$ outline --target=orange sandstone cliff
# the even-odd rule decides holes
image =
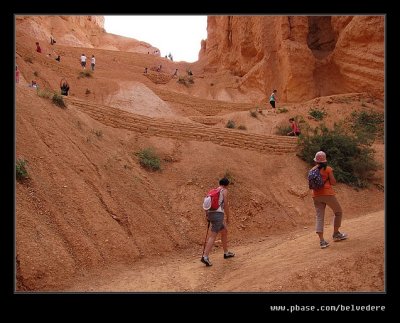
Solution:
[[[383,99],[384,91],[384,16],[253,16],[209,16],[208,21],[208,37],[202,44],[199,56],[206,72],[229,71],[235,77],[239,77],[237,90],[241,92],[254,91],[255,96],[268,96],[272,89],[277,89],[281,100],[288,102],[296,102],[326,95],[355,92],[365,92]]]

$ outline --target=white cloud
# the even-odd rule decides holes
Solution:
[[[146,42],[160,49],[161,56],[172,54],[174,61],[180,61],[193,62],[198,60],[198,56],[201,46],[201,40],[207,38],[207,16],[161,16],[105,16],[105,28],[107,32],[135,39]]]

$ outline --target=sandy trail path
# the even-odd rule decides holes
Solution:
[[[330,224],[326,224],[326,238],[331,242],[327,249],[320,249],[313,228],[306,228],[301,231],[293,232],[236,245],[231,245],[231,249],[235,251],[236,257],[223,260],[221,247],[217,246],[209,256],[214,265],[206,268],[200,261],[201,250],[196,254],[190,251],[143,260],[130,267],[124,266],[114,267],[80,277],[67,291],[124,292],[240,292],[301,291],[344,291],[384,292],[384,210],[356,218],[342,221],[342,230],[349,233],[349,240],[334,243],[330,237],[332,229]],[[361,268],[370,267],[371,270],[356,270]]]

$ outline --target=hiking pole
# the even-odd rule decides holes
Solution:
[[[204,253],[207,240],[208,233],[210,225],[210,221],[208,220],[207,219],[208,223],[206,234],[206,236],[203,248],[202,257],[204,256]]]

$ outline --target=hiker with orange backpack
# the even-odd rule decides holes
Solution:
[[[207,220],[211,223],[211,232],[209,237],[205,242],[203,253],[201,260],[206,266],[213,266],[209,258],[209,254],[214,243],[218,233],[221,233],[221,239],[224,252],[224,259],[230,258],[235,256],[234,252],[228,251],[227,242],[227,231],[226,224],[229,224],[230,213],[228,199],[228,192],[227,187],[230,183],[228,179],[224,177],[219,182],[219,187],[212,190],[213,197],[211,197],[209,206],[202,205],[204,209],[206,209]],[[213,203],[212,199],[216,197],[218,199]],[[226,222],[225,219],[225,213],[226,215]]]

